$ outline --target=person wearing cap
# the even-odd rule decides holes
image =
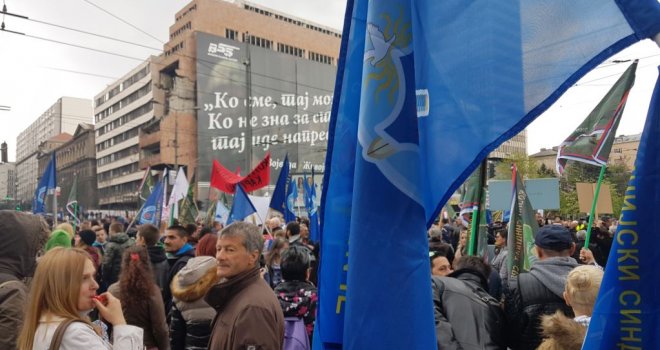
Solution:
[[[206,302],[217,311],[208,348],[213,349],[282,349],[284,338],[284,316],[278,300],[270,287],[261,276],[259,258],[263,249],[263,241],[260,228],[255,225],[243,222],[234,222],[221,231],[216,246],[217,273],[221,282],[211,287],[205,297]]]
[[[82,230],[74,237],[75,243],[75,247],[80,248],[86,251],[90,256],[95,268],[98,272],[100,266],[101,260],[101,255],[99,251],[96,247],[92,247],[96,239],[96,233],[91,230]]]
[[[540,228],[535,238],[536,252],[538,259],[531,268],[529,272],[520,273],[517,277],[510,277],[508,290],[505,294],[504,308],[507,319],[507,346],[513,350],[524,349],[536,349],[542,341],[541,328],[541,316],[550,315],[559,310],[568,316],[573,318],[573,312],[563,299],[566,281],[569,272],[578,265],[577,261],[571,257],[575,249],[575,244],[567,228],[559,225],[547,225]]]
[[[211,324],[217,312],[203,299],[209,289],[219,281],[216,271],[217,265],[215,258],[208,256],[199,256],[188,260],[186,264],[174,277],[171,284],[171,291],[173,298],[173,303],[171,311],[170,336],[171,349],[176,350],[206,348],[211,334]]]

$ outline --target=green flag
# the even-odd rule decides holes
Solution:
[[[560,146],[557,155],[557,172],[562,175],[568,160],[578,161],[598,166],[606,165],[620,120],[627,100],[628,94],[635,81],[635,71],[637,67],[637,60],[635,60],[587,117],[578,127]]]
[[[514,164],[512,174],[512,202],[507,242],[508,248],[508,268],[510,277],[515,277],[522,272],[529,271],[536,258],[534,247],[534,238],[538,230],[538,226],[532,206],[525,189],[524,184],[521,180],[516,168]]]
[[[77,189],[77,174],[74,174],[73,182],[66,205],[67,212],[74,218],[74,230],[78,222],[78,212]]]
[[[141,207],[143,203],[147,200],[152,192],[155,183],[155,179],[151,173],[150,166],[145,171],[141,184],[139,188],[139,207]]]
[[[215,201],[210,201],[208,210],[207,210],[205,223],[206,227],[212,228],[215,220],[216,209],[217,205],[217,200]]]
[[[198,215],[198,210],[195,203],[193,193],[193,189],[194,179],[191,179],[187,194],[184,198],[179,201],[179,213],[178,220],[180,225],[195,224],[195,221]]]
[[[466,227],[471,222],[471,214],[474,209],[478,207],[479,203],[479,192],[481,167],[477,167],[477,168],[464,183],[461,188],[461,198],[459,204],[460,212],[459,214]]]

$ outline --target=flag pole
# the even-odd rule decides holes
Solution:
[[[485,183],[487,162],[487,157],[482,162],[479,170],[480,174],[476,209],[473,209],[472,213],[471,230],[469,243],[468,248],[468,255],[470,256],[474,255],[477,248],[476,240],[479,227],[481,213],[480,212],[481,201],[483,196],[483,191]]]
[[[597,203],[600,190],[601,184],[603,180],[606,168],[605,164],[601,165],[601,169],[595,191],[591,209],[589,217],[589,221],[587,231],[584,247],[588,250],[590,239],[595,213]]]

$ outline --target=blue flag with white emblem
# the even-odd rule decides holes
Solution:
[[[286,188],[289,181],[289,168],[288,153],[285,157],[282,168],[278,177],[271,199],[269,207],[280,212],[286,216],[287,212],[286,202],[287,198],[287,193]]]
[[[288,175],[286,182],[288,183],[286,195],[284,215],[284,219],[286,223],[296,220],[295,204],[298,197],[298,190],[296,182]]]
[[[49,191],[56,189],[56,156],[54,151],[45,171],[38,184],[33,201],[32,209],[34,214],[43,214],[47,212],[46,199]]]
[[[596,302],[583,349],[602,349],[615,347],[619,349],[650,349],[657,348],[660,334],[660,273],[656,266],[660,258],[660,237],[657,233],[660,222],[657,210],[660,206],[660,143],[657,138],[660,133],[660,79],[656,84],[638,151],[634,169],[624,196],[622,212],[610,253],[605,273]]]
[[[314,341],[316,348],[379,349],[430,349],[436,347],[426,231],[453,192],[492,150],[521,131],[585,74],[612,54],[643,38],[652,37],[660,31],[660,9],[656,0],[601,0],[597,2],[560,0],[550,2],[524,1],[495,2],[486,0],[465,1],[409,0],[348,0],[330,126],[322,201],[321,262],[319,276],[319,304]]]
[[[309,228],[310,238],[313,242],[317,242],[320,235],[320,230],[316,204],[316,192],[314,182],[314,177],[313,172],[311,177],[308,179],[305,173],[304,178],[303,185],[304,187],[305,205],[309,220],[310,220],[310,226]],[[311,179],[311,183],[307,182]]]
[[[158,181],[154,186],[151,193],[147,199],[142,209],[138,214],[138,221],[137,221],[139,225],[146,224],[150,224],[154,225],[158,227],[160,220],[160,215],[164,194],[164,189],[163,182],[167,180],[162,179]]]

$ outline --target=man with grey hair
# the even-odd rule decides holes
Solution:
[[[209,290],[205,297],[206,302],[217,311],[209,344],[209,349],[282,349],[284,336],[284,316],[278,300],[270,287],[260,275],[259,259],[264,245],[260,229],[253,224],[242,222],[235,222],[222,230],[219,234],[216,246],[217,274],[221,281]]]

